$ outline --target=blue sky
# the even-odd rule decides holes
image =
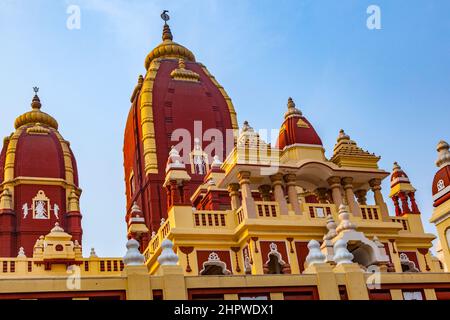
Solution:
[[[450,140],[449,124],[450,114],[450,2],[445,0],[414,1],[410,0],[307,0],[303,1],[187,0],[77,0],[62,1],[48,0],[0,0],[0,38],[2,42],[0,65],[0,135],[7,136],[13,129],[14,118],[29,109],[33,86],[39,86],[43,109],[59,121],[61,134],[70,141],[78,162],[81,186],[83,190],[82,202],[85,255],[93,246],[101,256],[123,255],[126,230],[124,219],[125,207],[122,161],[123,132],[131,94],[139,74],[145,73],[144,60],[149,51],[160,42],[162,22],[159,16],[163,9],[168,9],[172,18],[170,23],[175,40],[193,51],[198,61],[204,63],[226,89],[234,102],[240,124],[247,119],[254,128],[279,128],[285,111],[287,97],[292,96],[301,110],[313,124],[324,142],[329,156],[340,128],[344,128],[360,146],[382,156],[380,166],[390,171],[395,160],[401,164],[418,190],[417,197],[427,232],[434,232],[434,227],[427,222],[432,210],[431,183],[435,172],[436,146],[440,139]],[[382,30],[370,30],[366,28],[367,8],[371,3],[381,7]],[[66,29],[67,7],[73,4],[81,7],[81,30]],[[383,193],[387,199],[389,185],[385,180]]]

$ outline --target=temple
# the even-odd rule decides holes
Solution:
[[[279,133],[273,146],[246,120],[239,129],[235,108],[225,90],[189,49],[173,41],[168,14],[163,12],[162,42],[149,53],[145,60],[146,75],[140,76],[131,97],[131,106],[126,123],[123,149],[127,212],[125,216],[128,240],[124,257],[98,257],[93,248],[88,255],[83,255],[79,188],[75,158],[68,142],[60,136],[56,120],[42,111],[37,93],[33,99],[31,111],[17,118],[14,133],[5,139],[0,158],[0,281],[0,299],[163,299],[378,300],[450,300],[450,147],[444,140],[438,144],[437,172],[432,187],[434,210],[430,222],[436,226],[438,237],[424,231],[422,213],[430,211],[432,206],[420,209],[416,201],[416,190],[407,174],[407,164],[394,163],[391,172],[379,167],[380,157],[366,150],[344,130],[338,131],[331,158],[325,155],[325,145],[316,129],[292,98],[279,102]],[[390,190],[382,190],[382,181],[390,180]],[[432,252],[435,239],[438,244]]]

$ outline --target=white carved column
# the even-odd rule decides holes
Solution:
[[[389,220],[389,214],[388,209],[383,197],[381,190],[381,179],[373,179],[369,181],[370,186],[374,194],[374,198],[376,205],[380,207],[381,213],[383,220]]]
[[[252,194],[250,186],[250,172],[246,171],[241,171],[243,172],[239,172],[238,176],[240,187],[241,185],[242,206],[248,218],[256,218],[256,207]]]
[[[240,194],[239,192],[240,186],[238,183],[233,183],[229,185],[228,188],[229,195],[231,199],[231,206],[232,210],[237,210],[241,207]]]
[[[342,179],[342,184],[343,184],[347,200],[347,202],[353,215],[361,217],[362,216],[360,207],[355,198],[355,196],[352,183],[353,183],[353,178],[349,177],[347,177]]]
[[[284,176],[285,182],[286,180],[288,194],[289,204],[290,202],[292,208],[296,215],[300,215],[302,214],[302,210],[298,200],[298,196],[296,188],[297,186],[296,180],[296,175],[294,174],[289,174]]]
[[[327,181],[332,191],[332,195],[333,201],[337,208],[338,209],[343,203],[342,195],[341,190],[341,178],[339,177],[330,177]]]
[[[281,173],[274,175],[270,177],[272,182],[273,190],[275,201],[279,204],[280,212],[283,216],[288,214],[288,208],[283,189],[283,177]]]

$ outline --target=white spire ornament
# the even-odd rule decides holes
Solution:
[[[20,247],[17,258],[26,258],[25,252],[23,247]]]
[[[315,264],[325,263],[326,261],[326,257],[321,251],[319,242],[315,240],[311,240],[308,244],[309,253],[306,258],[306,267],[308,267]]]
[[[97,257],[97,255],[95,251],[95,248],[91,248],[90,253],[90,257]]]
[[[348,211],[348,206],[342,205],[339,208],[339,218],[341,222],[340,223],[336,230],[338,234],[339,233],[347,231],[356,230],[356,225],[351,222],[350,219],[350,215]]]
[[[337,226],[332,216],[328,214],[326,228],[328,229],[328,233],[323,237],[323,240],[331,240],[338,235],[336,230]]]
[[[443,167],[447,165],[450,165],[450,150],[449,152],[450,147],[448,143],[444,141],[440,141],[437,147],[437,150],[439,154],[436,163],[437,167]]]
[[[334,250],[335,254],[333,259],[336,263],[337,265],[346,264],[352,264],[353,262],[353,258],[354,258],[353,254],[348,251],[347,247],[347,243],[345,240],[341,239],[334,244]]]
[[[140,253],[139,248],[139,242],[134,239],[129,239],[126,245],[127,249],[127,250],[126,254],[123,259],[125,265],[128,266],[137,266],[144,265],[145,259],[145,257]]]
[[[161,266],[172,265],[177,265],[179,260],[178,256],[174,253],[173,248],[173,244],[170,240],[166,239],[164,239],[161,245],[162,249],[161,253],[157,260]]]

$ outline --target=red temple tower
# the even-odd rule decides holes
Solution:
[[[183,160],[191,179],[184,187],[189,196],[203,181],[213,161],[213,156],[218,156],[222,162],[227,154],[226,143],[234,144],[233,131],[238,129],[235,110],[231,101],[224,89],[201,63],[197,62],[193,53],[188,49],[174,42],[170,28],[167,24],[168,16],[164,13],[162,16],[165,21],[162,38],[163,42],[150,52],[145,60],[146,75],[139,77],[138,83],[131,97],[131,105],[125,129],[123,149],[127,205],[126,219],[128,223],[134,202],[140,207],[149,231],[157,231],[160,225],[161,219],[167,217],[167,193],[163,187],[167,160],[172,146],[176,148]]]
[[[81,217],[79,206],[79,199],[81,191],[78,186],[78,177],[76,161],[68,141],[63,138],[58,131],[58,123],[53,117],[41,111],[41,103],[35,87],[36,94],[31,103],[32,110],[18,117],[15,122],[15,132],[4,139],[3,147],[0,154],[0,257],[15,257],[22,246],[27,254],[32,255],[34,244],[39,237],[50,232],[57,222],[80,243],[82,238]]]

